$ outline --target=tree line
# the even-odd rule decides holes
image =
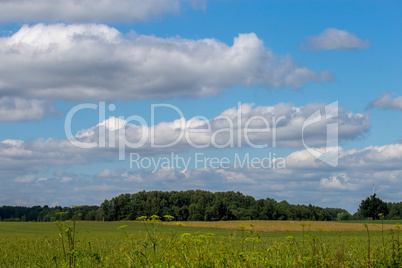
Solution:
[[[369,215],[366,210],[371,208],[377,203],[381,205],[381,211],[387,219],[400,219],[402,212],[402,202],[396,203],[389,203],[379,202],[375,196],[362,201],[358,211],[353,215],[344,209],[338,208],[323,208],[311,205],[298,205],[290,204],[286,201],[279,202],[273,199],[256,199],[238,192],[213,192],[198,190],[191,190],[187,191],[172,191],[168,192],[158,191],[143,191],[133,194],[122,194],[109,200],[105,200],[100,206],[60,207],[36,206],[32,207],[6,206],[0,207],[0,220],[7,221],[53,221],[58,220],[58,212],[67,212],[64,219],[71,219],[75,211],[79,211],[80,216],[79,220],[98,221],[109,221],[134,220],[142,216],[161,215],[172,215],[177,221],[210,221],[233,220],[297,220],[328,221],[365,219],[369,217],[376,218],[377,210]]]
[[[46,222],[55,221],[60,219],[58,213],[61,212],[66,212],[62,220],[72,219],[75,210],[79,210],[80,217],[78,218],[81,220],[95,221],[99,221],[103,220],[103,214],[102,209],[98,206],[91,206],[69,207],[62,207],[60,206],[50,207],[46,205],[44,206],[35,206],[31,207],[17,206],[4,206],[0,207],[0,221],[29,221]]]

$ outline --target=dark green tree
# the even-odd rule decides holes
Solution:
[[[370,217],[373,219],[377,219],[379,218],[379,214],[381,213],[385,216],[387,215],[389,211],[386,203],[376,196],[375,192],[372,196],[368,197],[364,200],[363,199],[359,207],[359,214],[360,214],[364,217]]]

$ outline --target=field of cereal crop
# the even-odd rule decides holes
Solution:
[[[0,222],[0,262],[2,267],[67,267],[71,266],[92,267],[272,267],[290,266],[297,267],[366,267],[370,265],[378,267],[400,267],[402,258],[400,228],[393,222],[384,225],[382,230],[381,224],[367,224],[369,233],[362,223],[275,221],[186,222],[184,226],[175,222],[161,224],[157,221],[147,221],[143,222],[76,222],[76,229],[73,233],[73,222],[59,222],[60,230],[56,223],[20,222]]]

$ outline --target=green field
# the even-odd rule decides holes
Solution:
[[[287,267],[366,267],[370,265],[374,267],[400,267],[402,263],[402,253],[400,232],[395,222],[385,222],[388,230],[383,232],[375,225],[368,225],[370,233],[355,230],[365,226],[361,223],[352,223],[350,231],[330,231],[343,223],[315,222],[241,221],[243,222],[216,222],[211,224],[204,222],[188,222],[189,226],[167,225],[154,222],[77,222],[75,234],[69,227],[73,227],[73,222],[63,222],[61,233],[56,223],[20,222],[0,222],[0,267],[67,267],[71,266],[82,267]],[[281,232],[268,231],[278,225],[289,230]],[[318,227],[314,226],[328,226],[328,230]],[[258,231],[259,228],[266,228],[266,232]],[[127,227],[118,229],[122,224]],[[305,231],[294,231],[300,229]]]

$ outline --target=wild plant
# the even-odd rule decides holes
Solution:
[[[385,248],[384,233],[384,215],[383,213],[379,213],[378,216],[380,217],[381,221],[381,230],[382,238],[383,254],[383,258],[385,258]]]
[[[77,249],[76,236],[77,232],[76,227],[77,221],[81,215],[80,211],[78,206],[73,206],[74,212],[72,219],[72,226],[67,225],[67,223],[63,221],[64,216],[68,214],[67,212],[59,212],[55,214],[60,218],[55,222],[59,230],[59,234],[62,251],[64,259],[64,264],[63,262],[61,266],[76,267],[78,259],[88,257],[95,263],[100,263],[101,259],[99,255],[92,251],[91,243],[89,241],[87,242],[89,250],[81,251]],[[55,255],[52,259],[57,267],[57,258]]]
[[[370,256],[371,255],[370,248],[371,250],[370,243],[370,235],[368,226],[365,222],[364,224],[364,228],[365,227],[367,231],[368,241],[368,248],[367,263],[368,267],[372,266],[371,265]]]

